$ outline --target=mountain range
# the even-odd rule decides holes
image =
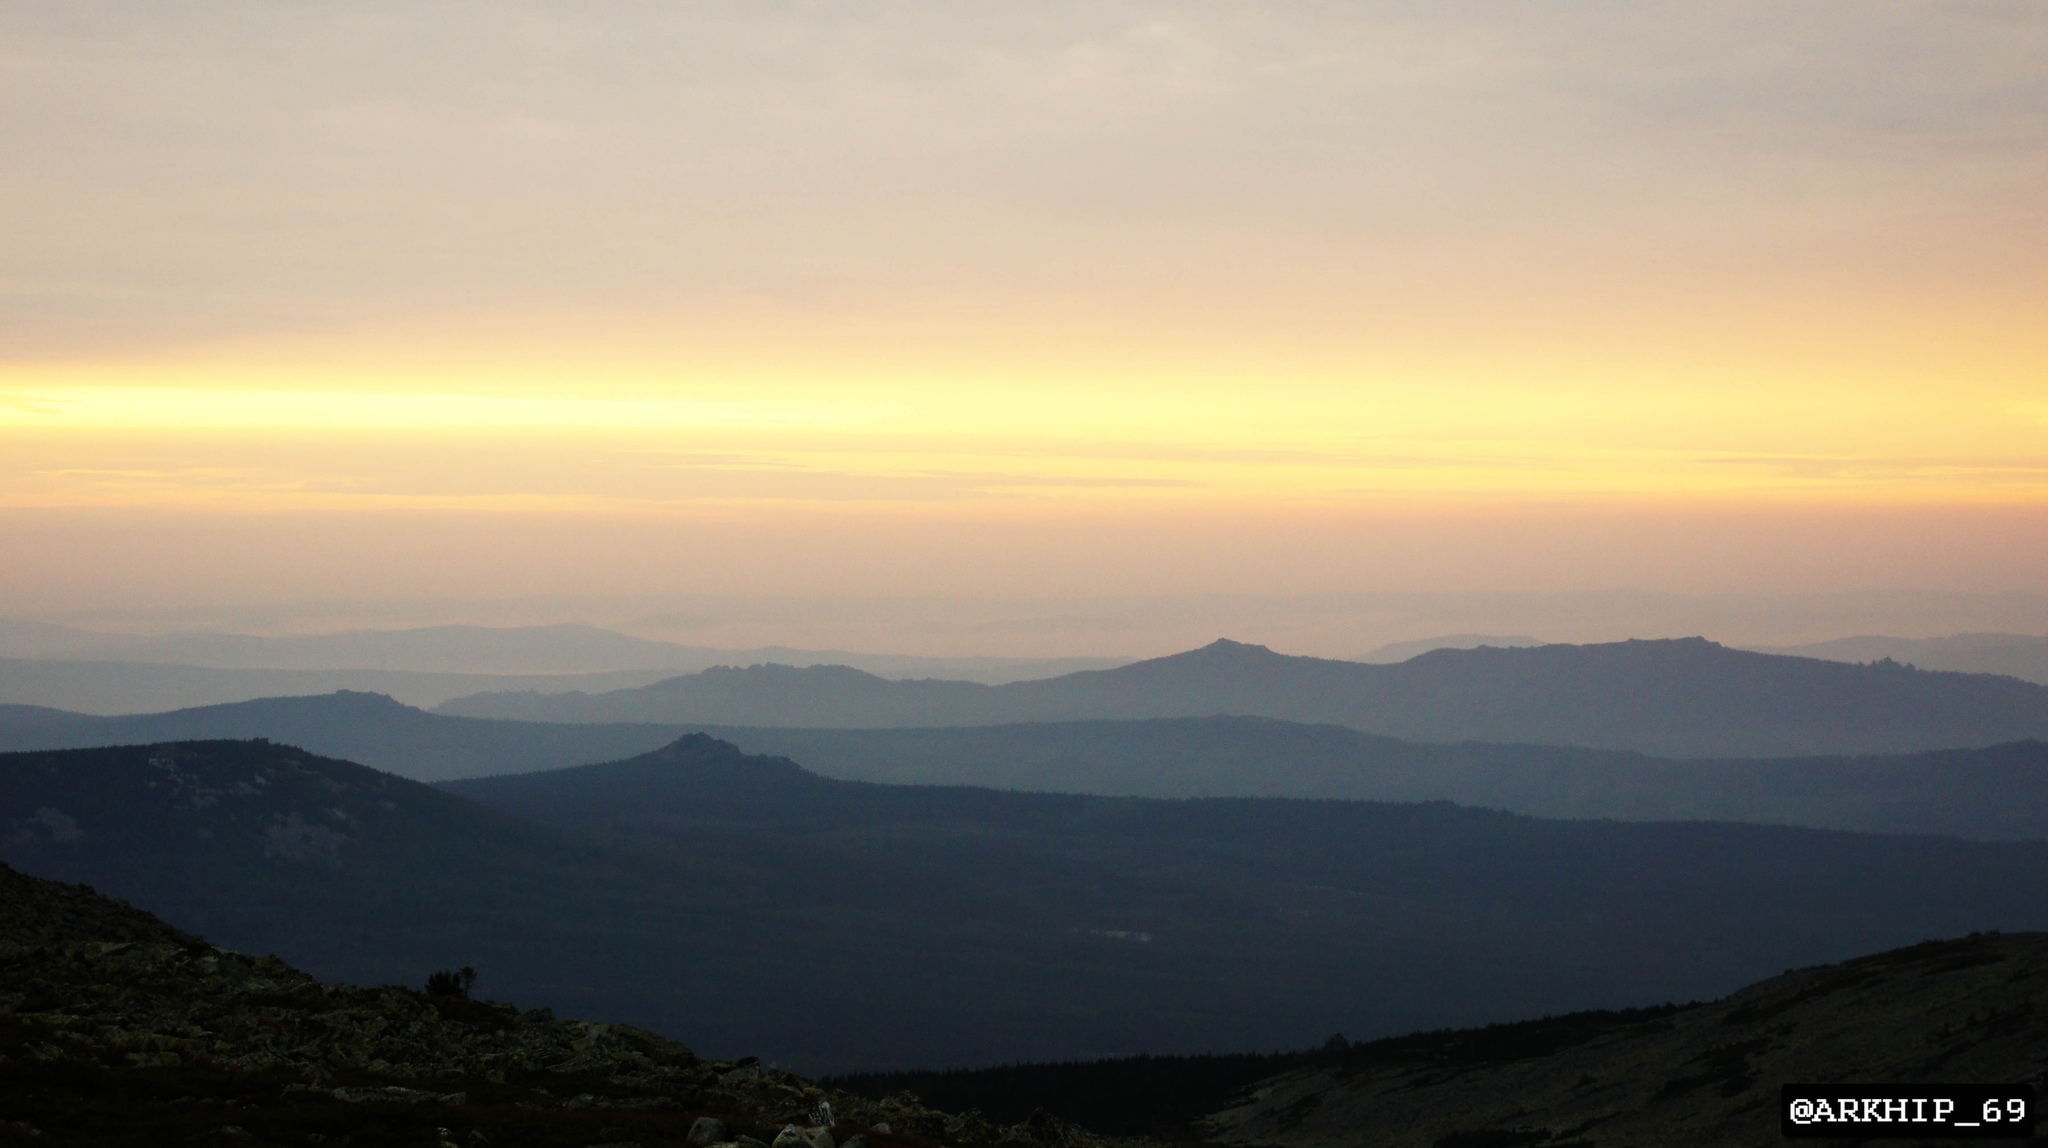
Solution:
[[[792,1068],[882,1068],[1312,1045],[1333,1028],[1362,1036],[1722,994],[1767,973],[1941,935],[2048,927],[2048,843],[1981,843],[1740,825],[1546,821],[1449,805],[1267,800],[1160,801],[839,782],[696,735],[626,762],[452,784],[448,792],[272,743],[197,742],[0,756],[0,859],[39,876],[86,882],[242,951],[274,952],[321,977],[414,984],[426,970],[474,964],[505,997],[679,1034],[720,1056],[745,1050]]]
[[[1441,800],[1550,818],[1761,822],[1884,833],[1938,833],[1978,839],[2048,839],[2048,742],[2032,740],[1982,748],[1899,754],[1746,759],[1672,759],[1621,751],[1468,742],[1445,745],[1402,741],[1331,725],[1311,725],[1264,718],[1214,717],[874,730],[709,727],[705,730],[753,753],[790,757],[823,776],[893,784],[970,785],[1014,790],[1163,798],[1278,797],[1412,802]]]
[[[685,731],[677,727],[625,724],[575,725],[454,718],[423,711],[380,694],[340,691],[317,696],[268,698],[152,714],[106,717],[28,706],[0,706],[0,750],[58,749],[189,740],[262,738],[369,765],[420,781],[578,765],[637,754],[660,746]]]
[[[1026,791],[1145,797],[1293,797],[1407,802],[1441,800],[1546,817],[1760,822],[1886,833],[1938,833],[1985,840],[2048,838],[2048,745],[2038,741],[1914,754],[1762,759],[1665,759],[1627,752],[1524,745],[1412,743],[1332,726],[1253,718],[1214,717],[885,730],[713,727],[706,730],[753,753],[790,757],[824,777],[892,784],[967,785]],[[54,749],[191,739],[265,738],[427,781],[552,769],[641,754],[692,730],[685,726],[514,722],[431,714],[378,695],[345,692],[317,697],[269,699],[153,715],[108,718],[27,707],[0,707],[0,750]]]
[[[462,675],[580,675],[645,670],[693,671],[715,666],[774,662],[793,665],[848,664],[888,677],[946,676],[966,680],[1001,682],[1121,664],[1128,659],[1097,657],[1036,658],[916,656],[770,646],[736,649],[695,646],[644,638],[590,625],[566,624],[514,627],[458,625],[311,634],[259,635],[202,631],[146,635],[105,632],[25,619],[0,619],[0,658],[145,663],[225,669],[394,671]]]
[[[1420,742],[1480,741],[1584,746],[1690,757],[1898,752],[1976,746],[2048,736],[2048,687],[2001,676],[1923,671],[1892,663],[1861,665],[1741,651],[1696,638],[1523,648],[1439,649],[1394,665],[1379,665],[1282,655],[1263,647],[1222,640],[1194,651],[1113,668],[995,686],[956,681],[887,681],[844,666],[718,668],[641,687],[596,694],[494,693],[452,700],[435,708],[451,715],[545,721],[828,727],[960,726],[1031,722],[1238,715],[1332,724]]]
[[[429,706],[481,690],[606,690],[644,685],[673,676],[673,669],[622,670],[571,674],[487,674],[351,668],[327,669],[228,668],[133,661],[41,659],[0,659],[0,698],[9,703],[104,715],[122,715],[226,704],[269,697],[314,695],[346,690],[387,694],[411,704]]]

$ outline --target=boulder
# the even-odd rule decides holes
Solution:
[[[772,1148],[837,1148],[829,1128],[818,1126],[808,1127],[791,1124],[785,1126],[775,1139]]]

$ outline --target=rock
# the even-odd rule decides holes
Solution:
[[[693,1148],[707,1148],[727,1140],[727,1128],[723,1121],[709,1116],[698,1118],[692,1125],[687,1136],[687,1143]]]
[[[775,1139],[772,1148],[837,1148],[829,1129],[819,1126],[805,1127],[792,1124],[785,1126]]]
[[[429,1102],[452,1105],[461,1105],[467,1102],[467,1092],[439,1093],[394,1086],[377,1087],[345,1087],[333,1089],[329,1094],[335,1099],[350,1103],[366,1103],[375,1102],[416,1104]]]
[[[1061,1121],[1042,1108],[1038,1108],[1024,1121],[1010,1127],[1003,1132],[1000,1140],[1001,1144],[1053,1146],[1066,1144],[1070,1137],[1070,1129]]]
[[[978,1109],[971,1109],[966,1112],[945,1121],[945,1138],[954,1143],[968,1143],[981,1144],[992,1143],[1000,1138],[1001,1130],[986,1119]]]

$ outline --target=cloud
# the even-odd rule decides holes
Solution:
[[[465,315],[647,312],[707,323],[737,305],[810,317],[898,305],[931,314],[1088,300],[1141,315],[1244,305],[1279,292],[1298,313],[1415,293],[1420,280],[1449,275],[1468,299],[1482,280],[1566,257],[1627,281],[1652,260],[1728,254],[1783,268],[1785,234],[1822,230],[1861,251],[1907,215],[1949,249],[2025,223],[2039,242],[2038,188],[2048,150],[2048,10],[2024,3],[1306,3],[781,3],[623,4],[271,5],[207,0],[156,13],[120,4],[22,0],[0,16],[0,275],[36,300],[41,321],[0,331],[0,355],[59,356]]]

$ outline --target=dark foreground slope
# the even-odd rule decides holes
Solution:
[[[1209,1119],[1203,1131],[1220,1143],[1308,1148],[1438,1148],[1445,1145],[1740,1148],[1779,1142],[1778,1088],[1796,1082],[2044,1083],[2048,1056],[2048,936],[2034,935],[1935,942],[1772,978],[1715,1003],[1651,1017],[1572,1017],[1488,1030],[1434,1034],[1362,1045],[1261,1084],[1246,1101]]]
[[[1988,840],[2048,839],[2048,742],[2029,741],[1984,748],[1891,755],[1749,759],[1668,759],[1626,752],[1525,745],[1415,743],[1340,727],[1238,717],[1194,718],[873,730],[714,727],[706,731],[753,753],[790,757],[824,776],[893,784],[970,785],[1014,790],[1150,797],[1283,797],[1406,802],[1441,800],[1544,817],[1761,822],[1883,833],[1936,833]]]
[[[830,1102],[839,1142],[861,1135],[873,1148],[928,1148],[941,1136],[950,1144],[1102,1144],[1084,1132],[1042,1118],[1007,1130],[900,1103],[879,1103],[823,1089],[786,1073],[698,1058],[681,1045],[633,1027],[560,1020],[547,1011],[393,987],[359,988],[322,983],[274,957],[255,959],[221,949],[85,887],[38,880],[0,864],[0,1113],[0,1141],[40,1144],[392,1144],[587,1145],[598,1141],[680,1146],[697,1118],[720,1119],[725,1135],[771,1140],[788,1121],[809,1125],[819,1102]]]
[[[841,783],[698,736],[625,763],[450,786],[500,808],[275,744],[199,743],[0,756],[0,857],[39,875],[88,881],[242,951],[275,952],[319,975],[359,982],[417,983],[426,970],[475,964],[493,993],[578,1015],[689,1035],[693,1046],[824,1071],[1310,1045],[1337,1027],[1353,1037],[1721,994],[1772,971],[1979,929],[2048,928],[2048,844],[1877,837],[1761,826],[1544,821],[1452,806],[1261,800],[1158,801]]]
[[[1262,647],[1229,642],[1117,668],[997,686],[941,681],[885,681],[844,667],[715,669],[640,688],[599,694],[484,694],[443,703],[439,712],[480,717],[556,721],[869,728],[1234,715],[1342,725],[1388,736],[1430,742],[1480,741],[1585,746],[1681,756],[1753,756],[1899,752],[1991,744],[2048,736],[2048,687],[2007,677],[1918,671],[1898,664],[1859,665],[1734,650],[1699,639],[1508,649],[1436,650],[1395,666],[1278,655]]]
[[[1352,1045],[1336,1037],[1318,1049],[1261,1056],[1161,1057],[832,1078],[831,1085],[877,1097],[908,1088],[939,1107],[979,1109],[1001,1121],[1041,1108],[1104,1133],[1294,1148],[1365,1148],[1687,1146],[1740,1148],[1777,1142],[1776,1101],[1780,1085],[1798,1082],[2043,1083],[2048,1053],[2048,934],[2025,934],[1938,941],[1770,978],[1714,1003],[1568,1014],[1515,1023],[1408,1035]]]
[[[378,694],[344,690],[325,695],[269,698],[150,714],[103,717],[28,706],[0,706],[0,750],[37,750],[144,744],[173,741],[262,738],[365,764],[422,781],[563,767],[635,754],[657,747],[685,731],[675,727],[636,725],[566,725],[451,717],[430,713]]]

